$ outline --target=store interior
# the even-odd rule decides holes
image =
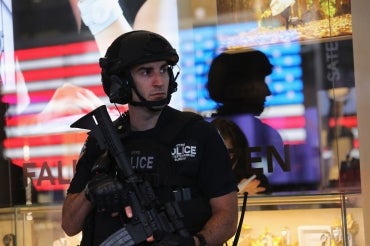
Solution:
[[[283,152],[271,150],[269,159],[262,156],[262,151],[250,150],[251,167],[262,171],[269,178],[273,193],[249,196],[244,209],[242,194],[239,198],[240,216],[245,211],[240,237],[229,240],[228,245],[238,239],[238,245],[314,245],[367,245],[370,235],[366,235],[370,199],[365,194],[369,192],[369,168],[362,163],[368,163],[367,148],[370,137],[367,129],[368,93],[369,89],[367,84],[369,52],[365,44],[370,42],[365,24],[370,6],[366,1],[304,0],[282,1],[289,4],[283,7],[276,0],[230,1],[175,1],[168,18],[176,18],[162,23],[159,28],[173,43],[180,55],[178,90],[170,104],[176,108],[196,112],[210,120],[220,104],[211,98],[207,90],[208,73],[212,60],[222,52],[237,52],[251,48],[264,52],[273,65],[273,72],[265,80],[272,94],[266,99],[264,112],[257,118],[279,132],[283,142]],[[107,105],[114,115],[115,106],[109,102],[101,88],[98,60],[102,55],[102,47],[86,25],[76,18],[73,1],[42,0],[28,2],[2,1],[1,16],[2,22],[2,54],[14,54],[14,60],[8,55],[1,56],[1,103],[2,157],[0,169],[0,237],[5,245],[77,245],[81,235],[67,237],[60,227],[61,207],[87,132],[70,128],[70,124],[87,112],[81,111],[66,114],[53,100],[65,90],[82,87],[94,93],[96,100]],[[132,26],[144,27],[133,22]],[[122,105],[119,109],[123,111],[127,108]]]

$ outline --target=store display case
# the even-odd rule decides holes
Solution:
[[[1,209],[0,210],[0,233],[1,245],[16,245],[14,244],[16,232],[16,224],[14,209],[10,208],[3,208]]]
[[[318,194],[320,193],[302,193],[298,194],[290,193],[270,196],[251,196],[247,198],[247,205],[239,239],[237,245],[250,246],[269,245],[296,245],[301,246],[324,245],[338,246],[339,245],[364,245],[363,239],[364,235],[362,220],[362,209],[358,207],[359,199],[358,194],[354,193],[350,194],[334,193]],[[242,208],[243,197],[239,197],[239,204]],[[229,241],[234,242],[235,238]],[[343,239],[348,237],[348,241]]]
[[[80,235],[73,237],[67,237],[64,233],[61,227],[61,214],[62,206],[58,204],[54,205],[37,205],[21,206],[17,207],[0,209],[0,236],[2,239],[0,245],[9,246],[26,246],[31,245],[35,246],[48,245],[56,246],[75,245],[79,245]],[[12,236],[12,240],[5,239],[10,236]]]
[[[299,194],[282,194],[266,196],[249,196],[247,200],[242,229],[237,245],[253,246],[264,245],[270,246],[289,245],[308,246],[317,245],[334,246],[345,245],[349,246],[364,245],[363,241],[364,235],[362,219],[362,209],[358,206],[359,198],[357,193],[347,194],[336,193],[322,194],[315,193]],[[51,205],[34,206],[34,205],[0,209],[0,236],[3,240],[2,245],[15,245],[22,246],[31,245],[38,246],[51,245],[56,246],[79,245],[81,234],[71,237],[66,236],[61,228],[61,204]],[[239,196],[240,214],[243,208],[243,196]],[[237,239],[233,238],[228,242],[229,246]],[[348,241],[342,240],[347,237]]]

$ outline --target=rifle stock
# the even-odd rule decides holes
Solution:
[[[183,237],[191,236],[184,227],[182,220],[183,216],[177,203],[173,202],[161,204],[155,195],[150,183],[142,179],[136,175],[132,167],[125,149],[110,118],[105,105],[102,105],[79,119],[70,126],[73,128],[80,128],[90,130],[89,134],[96,138],[101,149],[107,150],[115,160],[118,166],[122,172],[130,188],[129,195],[134,217],[130,221],[126,226],[128,233],[136,244],[143,242],[151,235],[161,235],[164,233],[173,233]]]

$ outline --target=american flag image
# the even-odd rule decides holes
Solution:
[[[71,124],[88,111],[82,111],[77,114],[68,111],[68,102],[64,101],[65,105],[55,104],[53,111],[58,111],[62,107],[67,105],[65,112],[60,114],[56,117],[50,112],[40,117],[42,112],[55,97],[57,90],[66,86],[85,88],[94,94],[94,98],[101,101],[101,104],[109,104],[101,86],[99,61],[99,53],[94,40],[75,43],[19,50],[15,51],[15,57],[18,68],[15,73],[15,83],[3,87],[3,99],[9,106],[6,116],[6,139],[4,143],[5,151],[4,155],[17,165],[22,166],[27,177],[31,177],[37,190],[64,190],[73,176],[74,167],[86,136],[86,131],[69,128]],[[72,100],[75,94],[63,95],[68,100]]]

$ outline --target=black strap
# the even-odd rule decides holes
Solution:
[[[94,213],[91,213],[86,216],[83,226],[82,237],[82,238],[79,246],[88,246],[93,245],[94,239],[95,220]]]
[[[172,121],[167,123],[168,124],[165,131],[161,134],[159,138],[160,142],[161,142],[168,145],[172,143],[175,138],[181,131],[181,130],[189,124],[196,121],[203,120],[203,117],[198,114],[191,112],[186,112],[188,111],[183,112],[172,108],[168,108],[169,113],[173,115],[172,118],[171,116]]]
[[[243,223],[245,213],[246,209],[247,200],[248,194],[247,192],[244,193],[242,209],[241,214],[239,221],[238,227],[236,233],[234,237],[233,246],[235,246],[239,243],[238,242],[240,236]]]

